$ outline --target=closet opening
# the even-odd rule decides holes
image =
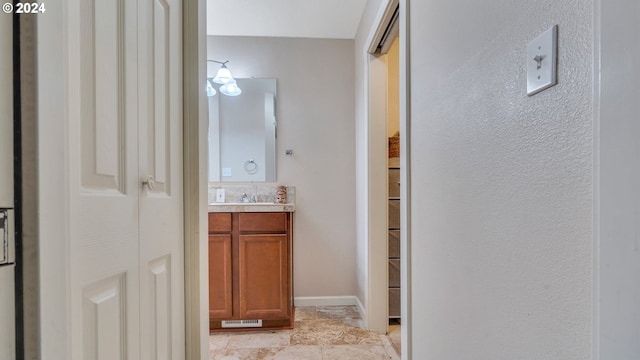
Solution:
[[[402,169],[403,164],[407,164],[406,154],[401,154],[401,148],[406,149],[406,144],[402,144],[406,135],[402,133],[401,108],[401,64],[406,58],[402,56],[400,29],[401,12],[399,1],[391,1],[387,5],[376,29],[369,47],[368,109],[369,173],[369,235],[370,260],[373,264],[370,274],[370,312],[369,327],[387,333],[397,353],[402,353],[401,345],[403,334],[407,334],[404,322],[402,304],[408,303],[401,297],[408,292],[402,287],[403,269],[407,268],[405,257],[401,251],[407,219],[404,213],[407,206],[407,186],[401,187],[401,177],[407,178],[408,169]]]

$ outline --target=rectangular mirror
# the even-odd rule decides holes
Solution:
[[[209,98],[209,182],[276,182],[276,176],[276,83],[276,79],[236,79],[237,85],[243,92],[237,96],[227,96],[220,93],[218,86],[214,83],[217,93]]]

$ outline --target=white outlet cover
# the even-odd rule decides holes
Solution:
[[[528,45],[526,66],[527,68],[527,95],[531,96],[557,84],[557,43],[558,25],[554,25],[534,39]]]
[[[224,203],[225,201],[225,189],[216,189],[216,202],[220,203]]]
[[[222,168],[222,176],[226,177],[230,177],[232,176],[232,172],[231,168]]]

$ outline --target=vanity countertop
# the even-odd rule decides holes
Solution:
[[[211,212],[295,212],[295,204],[288,204],[266,203],[212,203],[208,205],[208,211]]]

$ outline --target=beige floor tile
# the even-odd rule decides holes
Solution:
[[[316,308],[315,306],[311,306],[309,307],[296,307],[295,312],[295,321],[311,320],[315,320],[316,318]]]
[[[342,338],[346,344],[359,345],[381,345],[380,337],[377,333],[350,326],[345,326],[345,330],[344,334]]]
[[[210,359],[213,360],[322,360],[322,350],[320,346],[289,346],[285,347],[256,348],[246,349],[224,349],[212,350]]]
[[[342,323],[349,326],[363,329],[365,327],[364,322],[362,319],[344,319],[343,318]]]
[[[401,354],[401,325],[390,325],[388,331],[388,335],[387,335],[391,343],[397,354]]]
[[[224,349],[222,350],[211,351],[211,360],[258,360],[258,354],[260,349]]]
[[[210,335],[210,360],[325,360],[356,360],[363,359],[367,360],[388,359],[398,360],[392,346],[391,338],[361,329],[363,322],[355,306],[340,306],[336,307],[304,307],[296,308],[296,318],[294,330],[268,331],[251,331],[216,333]]]
[[[361,315],[358,311],[356,306],[317,306],[316,309],[318,319],[331,319],[335,320],[352,319],[361,319]]]
[[[264,348],[259,350],[257,360],[322,360],[322,350],[320,346],[288,346],[290,347],[274,348]]]
[[[355,327],[345,325],[339,321],[331,320],[310,320],[297,323],[295,328],[291,332],[291,344],[296,345],[345,345],[349,344],[354,345],[380,345],[381,343],[378,334]]]
[[[346,326],[339,322],[330,320],[309,320],[305,321],[297,322],[293,330],[291,330],[291,345],[313,345],[336,344],[345,344],[341,339],[344,335]]]
[[[388,336],[384,335],[379,335],[382,344],[387,354],[389,355],[392,360],[400,360],[400,353],[397,352],[392,345],[392,344]]]
[[[225,333],[223,334],[215,334],[215,333],[210,335],[209,340],[209,344],[210,350],[217,350],[226,348],[227,346],[230,335]]]
[[[267,332],[242,333],[237,335],[233,334],[229,336],[227,347],[229,349],[253,348],[281,347],[290,345],[290,332],[285,330],[281,331]]]
[[[381,345],[366,346],[346,345],[340,345],[336,346],[323,346],[323,360],[387,360],[391,358]]]

